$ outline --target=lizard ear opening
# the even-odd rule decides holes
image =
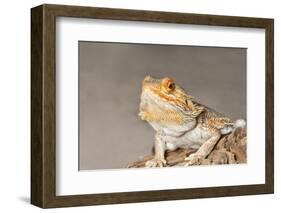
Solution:
[[[174,79],[168,78],[164,78],[162,81],[162,86],[168,91],[173,91],[175,88],[175,84],[173,80]]]

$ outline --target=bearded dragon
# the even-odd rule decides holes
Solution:
[[[240,119],[234,122],[229,118],[215,111],[208,107],[193,100],[193,97],[189,95],[186,91],[176,84],[172,79],[167,77],[162,79],[158,79],[146,76],[142,83],[142,89],[139,110],[139,115],[141,119],[148,122],[153,127],[156,132],[154,146],[155,153],[153,159],[146,162],[146,167],[161,167],[166,166],[165,153],[166,150],[174,150],[178,148],[189,148],[196,149],[196,152],[188,156],[185,160],[185,166],[200,164],[210,153],[222,135],[228,134],[238,127],[243,127],[247,124],[244,120]]]

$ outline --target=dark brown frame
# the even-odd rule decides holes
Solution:
[[[42,5],[31,9],[31,203],[42,208],[90,205],[106,204],[140,202],[197,198],[261,194],[274,193],[274,82],[274,19],[208,15],[132,10],[120,9],[100,8],[56,5]],[[55,94],[56,86],[56,67],[55,69],[56,59],[55,55],[56,49],[56,43],[55,39],[56,31],[56,17],[60,16],[69,17],[119,20],[172,23],[238,27],[257,28],[261,28],[265,29],[266,35],[266,118],[266,154],[266,183],[257,185],[229,186],[188,189],[179,189],[152,191],[130,192],[98,194],[82,195],[56,196],[56,98]]]

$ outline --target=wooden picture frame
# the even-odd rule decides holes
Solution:
[[[210,15],[191,14],[133,10],[101,8],[55,5],[49,5],[45,4],[31,9],[31,204],[44,208],[91,205],[157,201],[226,196],[248,195],[273,193],[274,189],[274,23],[273,19],[241,17]],[[266,39],[266,119],[266,151],[265,184],[200,188],[163,190],[153,191],[140,191],[116,193],[112,193],[59,196],[56,195],[56,83],[56,39],[56,17],[89,18],[119,20],[152,22],[220,26],[258,28],[265,29]]]

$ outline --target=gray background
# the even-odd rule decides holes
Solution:
[[[239,118],[246,118],[246,48],[224,48],[166,45],[136,44],[91,42],[79,41],[79,114],[80,118],[79,129],[79,170],[124,168],[130,163],[151,152],[154,139],[154,130],[137,116],[141,90],[141,83],[146,74],[155,77],[171,77],[198,101],[234,119]]]

